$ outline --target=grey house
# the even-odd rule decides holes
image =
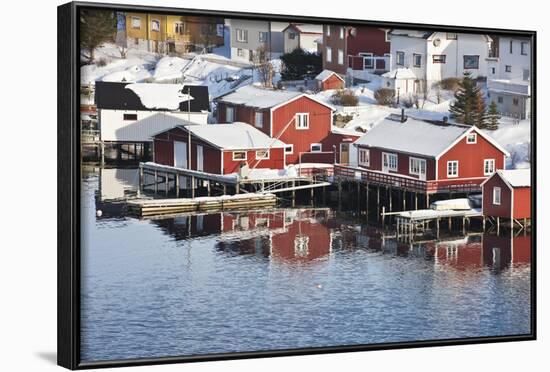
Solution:
[[[253,61],[255,57],[262,51],[268,53],[269,58],[278,58],[283,52],[283,31],[288,25],[287,23],[249,20],[235,19],[230,19],[230,28],[231,36],[230,40],[231,46],[231,59],[246,61]]]

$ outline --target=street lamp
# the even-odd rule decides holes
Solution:
[[[395,88],[397,89],[397,105],[399,105],[400,101],[400,87]]]

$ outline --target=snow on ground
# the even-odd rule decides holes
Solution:
[[[95,55],[96,64],[84,65],[81,68],[81,83],[86,85],[99,80],[108,81],[119,81],[140,82],[150,78],[159,57],[156,54],[133,49],[128,50],[126,59],[122,59],[119,51],[115,45],[111,44],[108,44],[96,50]],[[97,65],[105,62],[104,66]]]
[[[513,118],[503,117],[500,120],[500,124],[498,129],[493,131],[486,130],[482,131],[493,138],[510,152],[510,157],[507,158],[506,167],[508,169],[530,168],[531,150],[531,124],[529,119],[519,121],[517,124]]]

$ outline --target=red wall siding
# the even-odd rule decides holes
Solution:
[[[510,218],[511,214],[511,204],[512,192],[504,181],[498,176],[494,176],[483,185],[483,212],[485,216],[499,217]],[[501,205],[493,205],[493,187],[501,187]]]
[[[272,252],[273,258],[277,258],[285,260],[295,259],[308,260],[312,260],[329,254],[331,238],[329,229],[324,225],[320,223],[313,223],[309,220],[297,220],[286,226],[288,231],[284,234],[275,234],[272,238]],[[295,248],[295,240],[299,237],[307,237],[308,241],[307,248],[307,253],[303,256],[297,255]]]
[[[385,32],[379,28],[373,27],[356,27],[356,36],[348,35],[347,42],[347,55],[357,55],[360,53],[372,53],[376,56],[382,56],[386,53],[390,53],[390,42],[386,42],[385,37]]]
[[[178,141],[186,143],[188,142],[188,136],[186,131],[177,128],[171,130],[155,137],[154,142],[155,150],[154,162],[165,165],[174,166],[174,141]],[[197,145],[203,145],[203,165],[204,171],[209,173],[220,174],[221,168],[220,164],[221,156],[219,149],[213,147],[209,144],[193,136],[192,138],[191,151],[191,168],[196,170],[197,164]]]
[[[393,151],[379,149],[377,148],[370,148],[370,165],[367,169],[379,171],[383,170],[382,169],[382,152],[392,153],[396,153],[398,156],[398,171],[396,172],[390,171],[390,173],[404,175],[416,178],[419,178],[419,176],[409,173],[409,161],[410,157],[420,158],[426,160],[426,180],[435,180],[435,159],[426,157],[406,154]]]
[[[270,129],[270,110],[255,110],[254,108],[243,106],[236,106],[230,105],[226,103],[220,102],[217,108],[217,117],[218,123],[226,123],[226,108],[230,106],[234,107],[234,122],[242,122],[254,125],[255,127],[270,136],[269,128]],[[263,112],[263,125],[261,128],[255,126],[255,112]]]
[[[284,148],[272,148],[270,151],[270,159],[262,160],[256,165],[256,168],[284,169]],[[233,151],[223,151],[223,160],[224,174],[238,172],[240,167],[241,161],[233,161],[232,156]],[[247,163],[250,167],[254,166],[257,162],[255,155],[257,150],[247,150]]]
[[[515,219],[531,218],[531,187],[519,187],[514,189],[514,210],[513,214]]]
[[[333,74],[323,82],[322,81],[322,85],[321,89],[323,90],[338,89],[343,89],[344,87],[344,82],[339,78]]]
[[[447,161],[455,160],[459,160],[459,167],[458,178],[466,178],[485,177],[483,168],[485,159],[495,159],[495,165],[496,169],[504,169],[504,154],[498,149],[484,138],[478,134],[476,144],[466,144],[466,136],[451,149],[441,156],[438,162],[438,180],[450,179],[447,176]]]
[[[473,242],[467,244],[449,245],[443,243],[438,245],[436,250],[437,258],[437,263],[447,265],[457,270],[461,271],[474,270],[483,266],[483,248],[481,243],[471,243]],[[448,255],[448,248],[452,249],[456,248],[456,255]]]
[[[301,97],[273,111],[273,124],[272,126],[273,136],[276,136],[297,113],[309,113],[309,128],[305,130],[297,130],[294,122],[286,129],[279,139],[286,144],[293,144],[293,154],[286,155],[287,164],[295,164],[299,162],[299,152],[310,152],[310,144],[315,143],[322,143],[325,138],[329,135],[331,130],[332,110],[329,108],[307,97]],[[322,151],[332,151],[332,148],[328,149],[322,148]]]

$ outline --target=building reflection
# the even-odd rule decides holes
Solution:
[[[448,266],[458,270],[475,270],[485,266],[491,268],[496,271],[515,266],[523,266],[531,263],[531,235],[507,236],[499,236],[492,234],[485,233],[472,236],[468,236],[455,240],[439,242],[433,243],[434,249],[434,258],[436,265]]]

